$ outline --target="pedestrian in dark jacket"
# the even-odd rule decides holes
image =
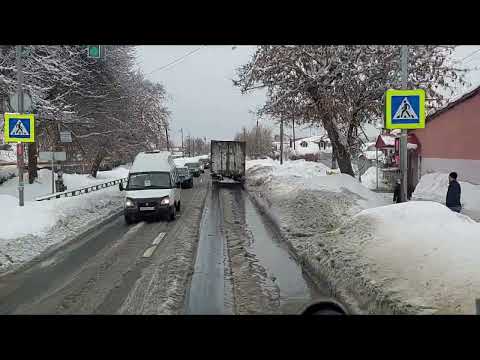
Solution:
[[[400,180],[397,180],[395,186],[394,191],[393,202],[396,203],[400,203],[402,202],[401,197],[401,184]]]
[[[457,181],[457,173],[452,171],[449,175],[449,184],[446,199],[446,206],[452,210],[459,213],[461,210],[461,204],[460,200],[461,196],[461,189],[460,185]]]

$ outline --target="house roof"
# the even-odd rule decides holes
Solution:
[[[377,138],[376,145],[374,145],[378,148],[393,148],[395,145],[395,137],[387,135],[379,135]]]
[[[431,114],[426,117],[426,122],[432,120],[436,117],[445,112],[446,112],[457,105],[474,96],[475,96],[480,93],[480,85],[469,92],[466,93],[461,96],[457,99],[450,102],[447,105]]]

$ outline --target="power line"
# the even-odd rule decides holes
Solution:
[[[459,63],[470,57],[479,52],[480,52],[480,49],[478,49],[470,53],[461,59],[456,61],[457,62]]]
[[[479,59],[479,57],[477,56],[474,57],[465,62],[464,65],[471,63],[471,62]]]
[[[179,58],[173,61],[150,72],[144,75],[147,76],[153,73],[167,68],[183,60],[189,56],[190,56],[202,49],[202,48],[206,46],[202,46],[200,47],[195,49],[191,51]]]

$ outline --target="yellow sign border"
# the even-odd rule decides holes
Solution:
[[[35,142],[35,123],[34,114],[30,114],[8,113],[4,113],[4,139],[5,143],[21,143],[19,142],[30,143]],[[29,119],[30,123],[30,138],[10,138],[9,131],[9,122],[11,118],[20,119]]]
[[[418,129],[425,128],[425,92],[423,89],[407,90],[400,90],[388,89],[386,92],[386,96],[385,100],[386,104],[385,115],[385,128],[390,129]],[[419,123],[415,124],[392,124],[392,111],[391,106],[392,96],[419,96]]]

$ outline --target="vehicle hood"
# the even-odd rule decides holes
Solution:
[[[126,191],[126,197],[129,198],[134,199],[155,198],[161,198],[166,196],[170,196],[173,197],[173,189],[148,189],[144,190],[136,190]]]

